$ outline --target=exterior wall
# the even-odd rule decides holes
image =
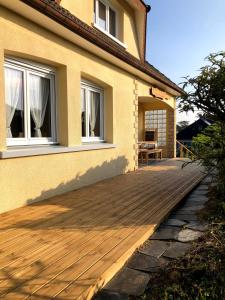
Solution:
[[[124,1],[110,0],[110,4],[115,8],[118,14],[119,20],[119,25],[118,30],[119,36],[119,40],[124,43],[127,47],[127,51],[133,55],[139,58],[138,39],[135,22],[135,18],[133,9]],[[94,0],[84,0],[80,1],[68,0],[62,0],[60,5],[67,9],[73,14],[79,18],[90,26],[92,26],[94,22]]]
[[[135,20],[134,12],[124,1],[123,4],[123,8],[124,12],[123,21],[123,41],[127,47],[127,51],[134,55],[136,57],[140,58],[140,55],[138,47],[138,38],[136,25]]]
[[[0,159],[0,188],[1,192],[0,203],[0,212],[2,212],[73,189],[135,169],[135,139],[135,103],[137,99],[134,92],[134,78],[130,75],[68,42],[16,15],[5,9],[1,8],[0,25],[0,144],[0,150],[6,150],[6,128],[3,69],[4,55],[12,55],[47,64],[55,67],[57,75],[57,92],[58,128],[59,144],[69,147],[81,144],[80,88],[81,77],[88,79],[103,87],[106,95],[105,115],[106,141],[116,144],[116,148],[78,152],[25,157],[4,159]]]
[[[89,25],[92,25],[94,18],[94,0],[81,0],[83,1],[77,0],[62,0],[60,3],[60,5],[68,10],[77,17]]]

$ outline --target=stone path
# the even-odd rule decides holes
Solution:
[[[179,206],[176,210],[172,212],[168,218],[142,246],[131,258],[128,262],[95,297],[95,300],[128,300],[130,295],[138,296],[143,294],[149,282],[151,273],[157,272],[166,266],[171,260],[180,258],[182,256],[191,248],[193,241],[198,239],[207,229],[207,224],[199,222],[197,212],[203,208],[208,199],[207,193],[209,184],[211,183],[211,177],[208,176],[203,180],[199,186],[188,195],[183,204]]]

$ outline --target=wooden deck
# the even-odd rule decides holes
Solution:
[[[55,197],[38,204],[28,206],[0,215],[0,298],[6,300],[30,299],[34,300],[57,299],[65,300],[74,299],[90,299],[96,291],[104,285],[122,266],[135,250],[139,246],[151,235],[155,228],[175,205],[199,182],[203,175],[198,165],[191,165],[181,171],[181,162],[174,160],[169,160],[150,167],[145,167],[135,172],[109,179],[90,186]]]

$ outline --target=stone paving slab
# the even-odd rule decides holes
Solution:
[[[188,202],[197,201],[199,201],[205,203],[207,200],[208,202],[208,197],[204,195],[192,195],[188,200]]]
[[[201,236],[203,235],[203,232],[191,230],[192,229],[184,229],[180,231],[178,235],[177,240],[181,242],[190,242],[196,240]]]
[[[185,205],[182,207],[182,211],[183,210],[185,209],[186,210],[190,209],[188,210],[200,210],[204,208],[204,205],[199,203],[189,203]]]
[[[136,253],[131,259],[128,263],[128,267],[134,269],[146,272],[150,272],[151,273],[153,272],[157,272],[167,265],[169,261],[163,258],[158,258],[140,253]]]
[[[170,246],[165,252],[163,255],[165,257],[169,258],[176,259],[182,256],[191,248],[191,244],[187,243],[177,242],[172,242]]]
[[[143,294],[148,283],[150,278],[149,275],[143,272],[125,267],[105,286],[105,288],[103,289],[124,294],[139,296],[139,295]]]
[[[183,221],[197,221],[198,219],[199,218],[195,215],[191,214],[180,214],[178,213],[171,216],[174,218],[176,218]]]
[[[97,295],[98,296],[95,296],[93,300],[129,300],[129,296],[127,294],[115,292],[104,290],[100,291]]]
[[[158,230],[150,237],[150,240],[176,240],[178,236],[179,231],[180,233],[180,228],[178,227],[167,226],[165,227],[160,226]]]
[[[193,192],[201,190],[207,190],[208,192],[208,185],[206,185],[200,184]]]
[[[208,192],[208,190],[194,190],[196,191],[192,192],[192,196],[206,196]]]
[[[207,230],[208,229],[208,225],[206,223],[202,223],[197,221],[193,221],[191,222],[186,225],[185,224],[185,228],[186,228],[199,231],[203,231],[203,232]]]
[[[204,185],[209,186],[212,182],[212,178],[210,179],[204,179],[201,183],[201,185]]]
[[[173,226],[180,227],[185,225],[186,224],[188,223],[183,221],[182,221],[178,219],[175,219],[171,218],[169,219],[162,224],[162,226]]]
[[[189,215],[195,215],[200,209],[197,208],[199,207],[193,206],[191,207],[185,208],[181,208],[178,212],[178,214]]]
[[[193,199],[189,201],[187,205],[192,206],[197,206],[201,205],[205,206],[205,205],[208,200],[209,199],[203,200]]]
[[[151,240],[149,240],[144,243],[144,244],[139,250],[140,253],[154,257],[159,257],[167,250],[170,245],[170,243],[165,241]]]
[[[175,212],[171,214],[171,218],[173,215],[195,215],[196,213],[196,211],[192,211],[188,209],[188,210],[182,208],[180,209]]]

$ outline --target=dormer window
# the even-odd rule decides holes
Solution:
[[[117,37],[117,15],[115,10],[109,5],[108,1],[104,0],[95,0],[95,24],[102,30],[114,37]]]

